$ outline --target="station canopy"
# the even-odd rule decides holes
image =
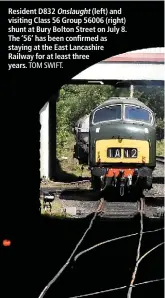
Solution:
[[[72,78],[72,84],[79,83],[98,83],[103,84],[108,80],[110,84],[117,85],[115,84],[126,83],[135,85],[142,84],[152,84],[160,85],[164,84],[165,74],[165,69],[164,65],[165,59],[165,47],[159,47],[157,48],[150,48],[144,49],[128,52],[111,57],[104,60],[89,67]]]

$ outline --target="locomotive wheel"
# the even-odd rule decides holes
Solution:
[[[97,191],[101,189],[101,184],[100,177],[92,175],[91,180],[91,185],[94,191]]]

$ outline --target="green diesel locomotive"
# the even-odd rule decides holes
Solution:
[[[152,173],[156,165],[156,137],[155,116],[152,110],[150,109],[136,98],[114,97],[108,100],[97,107],[89,114],[89,130],[88,141],[85,146],[88,150],[84,151],[86,155],[88,152],[88,162],[91,173],[92,187],[96,190],[106,190],[110,188],[115,188],[121,196],[128,192],[135,191],[135,193],[141,194],[144,189],[150,189],[152,186]],[[83,158],[83,142],[75,145],[81,148],[81,155]],[[81,157],[77,154],[77,158],[81,161]]]

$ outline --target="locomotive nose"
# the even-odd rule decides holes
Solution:
[[[105,123],[103,127],[102,124],[99,128],[96,124],[96,127],[91,127],[91,133],[95,140],[104,139],[102,138],[109,139],[118,139],[121,143],[123,139],[132,139],[147,140],[149,135],[149,128],[145,127],[143,126],[145,125],[140,125],[137,123],[128,123],[121,121],[117,122],[111,123]],[[98,127],[99,129],[99,134],[98,131]]]

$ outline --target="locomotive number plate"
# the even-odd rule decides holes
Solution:
[[[107,151],[107,157],[114,158],[120,158],[121,156],[121,148],[108,148]]]
[[[119,148],[108,148],[107,151],[107,157],[112,158],[121,158],[121,150],[123,150],[123,157],[126,158],[137,158],[137,149],[135,148],[121,148],[123,149]]]
[[[124,148],[124,158],[137,158],[137,149],[135,148]]]

